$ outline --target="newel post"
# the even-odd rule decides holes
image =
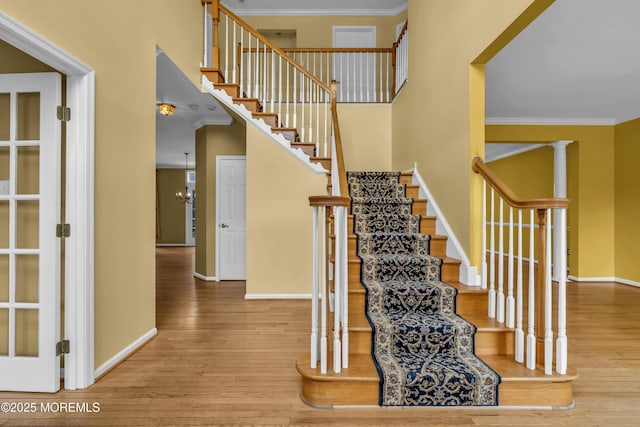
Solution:
[[[546,260],[547,252],[547,234],[546,230],[547,226],[547,210],[543,208],[537,209],[538,219],[538,261],[535,300],[535,323],[536,345],[536,360],[538,364],[544,364],[544,360],[545,354],[544,350],[545,330],[545,322],[546,278],[547,274],[546,269],[547,264]]]

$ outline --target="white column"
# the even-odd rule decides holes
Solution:
[[[573,142],[572,140],[560,140],[550,144],[554,149],[554,198],[567,198],[566,179],[566,146]],[[553,236],[553,273],[552,277],[554,281],[559,280],[558,266],[561,265],[560,260],[560,256],[567,257],[566,253],[562,254],[558,249],[562,247],[560,241],[562,233],[554,229]],[[559,209],[554,209],[554,213],[553,224],[557,226],[561,225],[560,217],[561,213]]]

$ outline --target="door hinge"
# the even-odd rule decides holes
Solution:
[[[57,109],[57,119],[61,121],[66,122],[70,121],[71,111],[69,107],[58,106]]]
[[[70,344],[69,340],[62,340],[56,344],[56,356],[59,356],[63,354],[69,354],[70,352]]]
[[[57,224],[56,229],[56,237],[61,238],[65,238],[70,237],[70,224]]]

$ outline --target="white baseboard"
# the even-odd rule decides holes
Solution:
[[[245,294],[245,300],[264,300],[285,299],[311,299],[311,294]]]
[[[578,277],[570,275],[569,274],[568,279],[578,282],[614,282],[632,286],[640,287],[640,282],[630,280],[616,277]]]
[[[156,247],[186,247],[187,245],[183,243],[156,243]]]
[[[193,276],[198,279],[205,281],[218,281],[220,280],[216,277],[218,276],[205,276],[196,272],[194,272]]]
[[[147,332],[107,361],[97,368],[95,372],[95,376],[96,378],[104,374],[113,368],[128,357],[151,339],[157,334],[157,330],[154,326],[154,328]]]
[[[467,255],[438,205],[435,199],[420,174],[417,168],[413,168],[413,183],[419,185],[420,191],[428,201],[427,206],[427,213],[430,215],[435,215],[437,219],[436,224],[436,233],[447,236],[446,255],[449,257],[461,260],[459,281],[468,286],[481,286],[481,277],[478,273],[478,266],[470,266],[470,261]]]

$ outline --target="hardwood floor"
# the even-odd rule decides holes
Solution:
[[[70,413],[0,414],[0,426],[140,425],[149,426],[191,425],[230,426],[311,426],[316,425],[349,426],[486,425],[540,425],[587,426],[640,425],[640,288],[610,283],[571,283],[568,287],[569,326],[569,364],[581,375],[574,385],[575,409],[566,411],[429,408],[419,409],[391,408],[360,408],[321,410],[306,406],[299,398],[300,380],[294,364],[300,354],[307,352],[310,311],[309,301],[244,301],[244,282],[206,283],[193,278],[193,249],[160,247],[157,251],[157,337],[89,388],[81,391],[62,391],[56,394],[0,393],[0,402],[32,402],[41,403],[76,402],[99,403],[99,413]]]

